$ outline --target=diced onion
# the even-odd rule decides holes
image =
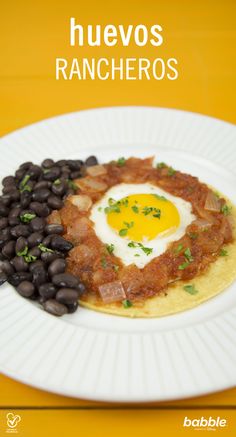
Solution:
[[[107,172],[106,168],[102,165],[94,165],[96,166],[91,166],[87,168],[87,174],[88,174],[93,177],[100,176],[106,174]]]
[[[197,219],[192,222],[192,225],[196,226],[200,230],[206,229],[212,226],[212,223],[205,219]]]
[[[221,203],[219,199],[212,191],[209,191],[207,195],[205,203],[204,208],[205,209],[209,211],[216,212],[220,212],[221,208]]]
[[[83,190],[90,190],[98,192],[103,191],[105,191],[107,188],[107,184],[101,181],[99,181],[94,178],[90,177],[86,177],[81,180],[80,179],[76,180],[76,184]]]
[[[79,211],[88,211],[92,204],[92,201],[90,197],[86,195],[71,195],[68,200],[75,206],[77,207]]]
[[[99,292],[102,299],[104,303],[109,303],[119,301],[126,299],[126,295],[122,284],[121,281],[112,281],[114,282],[107,283],[100,286],[99,287]]]

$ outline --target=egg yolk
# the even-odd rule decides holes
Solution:
[[[127,237],[132,240],[139,242],[152,240],[160,234],[165,233],[165,235],[174,232],[180,223],[180,217],[176,206],[170,201],[164,197],[156,194],[135,194],[123,198],[117,201],[113,199],[109,199],[109,203],[105,211],[107,215],[107,223],[122,237]]]

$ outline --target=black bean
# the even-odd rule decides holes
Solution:
[[[41,254],[41,250],[36,246],[32,248],[28,251],[28,255],[31,256],[38,258],[40,258]]]
[[[79,283],[79,282],[78,278],[73,275],[69,273],[63,273],[55,275],[54,275],[52,279],[53,284],[59,287],[65,288],[63,287],[70,288],[77,288]]]
[[[47,299],[44,297],[38,295],[37,299],[38,301],[41,305],[45,302],[46,302]]]
[[[0,273],[0,286],[4,284],[7,280],[7,275],[5,273],[1,272]]]
[[[35,191],[34,192],[32,196],[33,200],[39,202],[43,202],[47,200],[51,194],[51,191],[47,188],[42,188]]]
[[[9,206],[11,202],[11,198],[9,194],[5,194],[5,195],[0,196],[0,203],[6,206]]]
[[[20,223],[20,219],[21,207],[15,207],[11,209],[8,216],[9,223],[11,226],[15,226]]]
[[[8,260],[3,260],[5,261],[1,262],[0,269],[0,271],[4,272],[7,276],[9,276],[13,274],[14,274],[15,271],[13,267]]]
[[[45,269],[44,268],[44,267],[37,266],[32,272],[33,276],[33,283],[35,284],[36,288],[39,288],[43,283],[47,282],[47,274]]]
[[[7,217],[9,213],[9,208],[2,203],[0,203],[0,217]]]
[[[92,155],[93,156],[89,156],[85,161],[85,165],[88,166],[93,166],[98,164],[98,161],[96,157]]]
[[[41,166],[47,169],[53,167],[54,163],[55,162],[51,159],[45,159],[42,163],[41,165],[43,165]]]
[[[11,229],[11,235],[16,238],[21,237],[19,236],[28,237],[30,234],[30,227],[27,225],[21,224],[16,226]],[[35,218],[34,220],[36,220]]]
[[[32,277],[32,274],[28,272],[17,272],[15,273],[14,273],[8,277],[8,282],[15,287],[19,285],[22,281],[31,281]]]
[[[78,301],[75,302],[71,304],[67,304],[68,312],[70,314],[74,313],[77,309],[78,307]]]
[[[18,293],[24,297],[30,297],[34,294],[35,290],[33,283],[25,280],[20,283],[17,288]]]
[[[68,310],[66,306],[60,303],[53,299],[50,299],[43,303],[43,306],[44,310],[53,315],[58,316],[62,316],[67,313],[68,313]]]
[[[14,201],[19,201],[20,197],[20,192],[17,190],[11,190],[6,193],[3,194],[8,194],[12,203]],[[4,190],[3,191],[4,193]]]
[[[50,213],[51,210],[50,209],[46,203],[42,203],[34,201],[36,202],[30,202],[30,207],[38,216],[43,217],[47,217]]]
[[[77,288],[79,293],[79,297],[80,296],[85,293],[86,289],[85,285],[84,284],[80,282]]]
[[[13,184],[13,186],[16,185],[15,180],[16,179],[12,176],[7,176],[3,178],[2,183],[2,184],[4,187],[10,185],[12,186]]]
[[[4,256],[4,257],[9,259],[13,256],[15,255],[15,242],[16,241],[12,240],[10,241],[9,241],[3,246],[2,253]]]
[[[28,162],[25,162],[20,165],[20,169],[22,169],[26,170],[34,164],[30,161],[26,161]]]
[[[31,201],[32,196],[31,192],[27,191],[23,191],[21,194],[20,201],[21,205],[23,208],[27,208],[29,205]]]
[[[53,193],[57,196],[62,196],[65,192],[67,188],[67,186],[65,182],[62,181],[58,184],[52,184],[52,188],[51,189]]]
[[[70,242],[66,240],[62,237],[58,236],[54,236],[51,240],[51,245],[52,249],[58,250],[59,251],[66,252],[72,249],[73,248],[73,244]]]
[[[18,272],[26,272],[28,269],[28,263],[25,261],[23,256],[17,256],[11,260],[11,262],[14,267],[17,273]]]
[[[4,229],[4,228],[8,227],[8,219],[5,217],[1,218],[0,219],[0,230]]]
[[[56,166],[62,167],[62,166],[66,165],[67,161],[64,159],[62,160],[60,160],[56,162]]]
[[[30,226],[33,232],[42,232],[44,229],[46,225],[46,220],[43,218],[36,217],[38,218],[34,218],[30,223]]]
[[[51,234],[61,234],[63,232],[64,228],[62,225],[58,224],[48,224],[47,226],[46,224],[45,230],[46,234],[50,235]]]
[[[41,167],[40,167],[36,165],[32,165],[32,167],[31,165],[27,171],[28,176],[29,175],[31,179],[35,180],[41,175],[42,171]]]
[[[11,235],[11,229],[12,228],[8,227],[0,231],[0,247],[2,248],[7,241],[11,240],[12,236]]]
[[[16,254],[20,253],[26,250],[27,250],[28,244],[27,239],[24,237],[19,237],[16,242],[15,250]]]
[[[56,300],[61,303],[66,304],[72,304],[78,300],[78,292],[76,289],[68,288],[61,288],[56,294]]]
[[[68,179],[70,179],[70,170],[66,171],[63,171],[60,177],[60,180],[64,181],[62,182],[67,182]]]
[[[44,238],[42,233],[38,232],[35,232],[33,233],[29,236],[27,240],[28,244],[28,247],[31,248],[38,245],[42,242],[43,238]]]
[[[70,169],[70,170],[75,171],[80,170],[81,166],[81,161],[77,160],[68,160],[67,163]]]
[[[29,270],[32,274],[34,270],[40,268],[44,268],[44,263],[40,260],[38,260],[34,262],[29,264]]]
[[[48,272],[49,276],[53,277],[54,276],[65,272],[66,267],[66,263],[65,259],[61,258],[57,258],[59,259],[55,259],[50,265],[48,269]]]
[[[50,195],[47,200],[48,205],[53,209],[61,209],[63,206],[63,202],[60,197],[54,195]]]
[[[48,252],[42,252],[41,255],[41,259],[45,264],[49,264],[53,261],[58,258],[58,254],[53,252],[54,253]]]
[[[59,178],[59,177],[61,173],[61,169],[58,167],[51,167],[49,170],[44,173],[44,179],[49,181],[53,181]]]
[[[52,235],[49,235],[43,239],[42,244],[47,247],[50,247],[51,241],[53,237]]]
[[[71,172],[70,177],[70,179],[76,179],[81,177],[81,172],[82,171],[79,170]]]
[[[39,293],[41,296],[46,298],[49,299],[55,296],[57,292],[57,290],[53,283],[48,282],[50,283],[45,283],[40,286],[39,289]]]
[[[34,187],[34,191],[40,190],[43,189],[50,189],[52,185],[52,182],[43,180],[38,182],[37,182]]]
[[[20,180],[21,179],[22,179],[25,174],[25,170],[24,168],[20,168],[16,170],[15,175],[16,179]]]

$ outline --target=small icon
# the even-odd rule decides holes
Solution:
[[[21,416],[13,414],[14,413],[8,413],[6,416],[7,422],[7,426],[12,430],[16,428],[18,424],[21,420]]]

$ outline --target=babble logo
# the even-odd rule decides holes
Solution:
[[[6,415],[7,424],[7,428],[8,426],[7,432],[17,432],[16,428],[18,424],[21,420],[21,416],[13,414],[11,412]]]
[[[223,428],[227,426],[227,421],[226,419],[222,419],[218,416],[217,418],[210,417],[206,418],[204,417],[191,419],[186,416],[185,416],[183,424],[183,427],[203,428],[208,428],[212,429],[217,428]]]

